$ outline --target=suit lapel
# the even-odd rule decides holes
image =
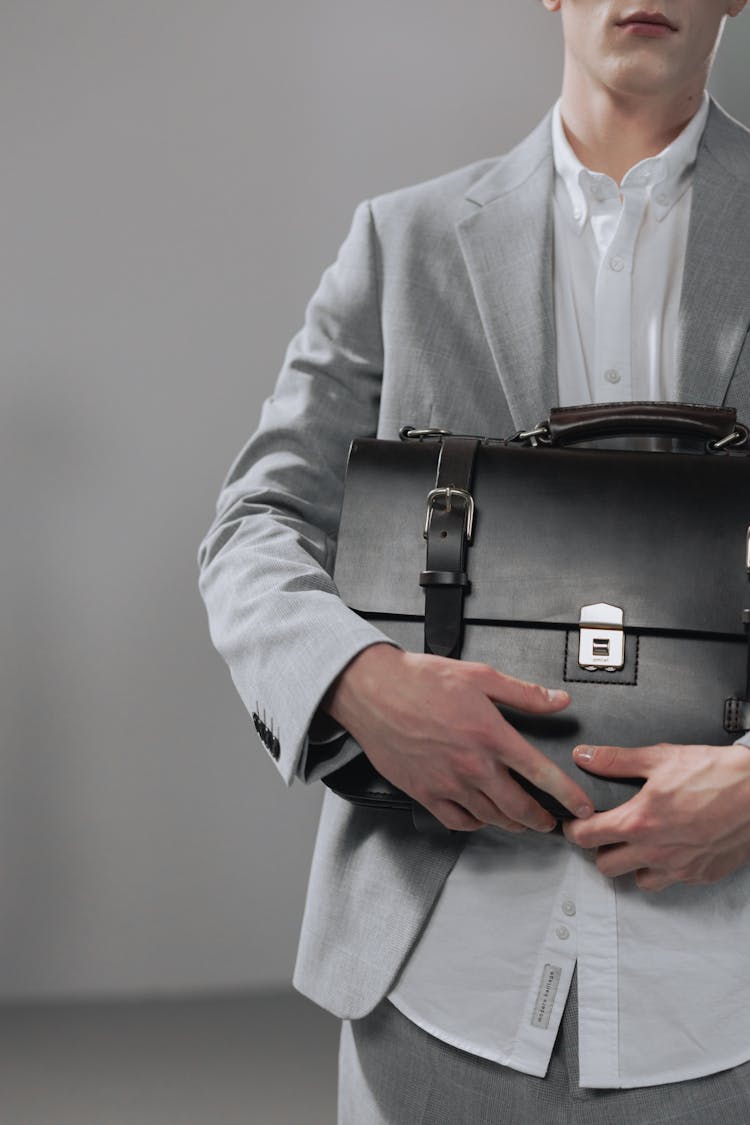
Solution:
[[[750,320],[750,261],[747,253],[748,205],[750,201],[750,186],[747,179],[735,174],[742,167],[736,160],[740,128],[727,117],[713,105],[696,164],[689,234],[681,300],[678,342],[678,399],[720,405],[724,400]]]
[[[553,171],[549,117],[533,133],[474,186],[467,197],[473,211],[457,224],[457,233],[479,313],[514,422],[519,429],[534,426],[557,401],[557,385],[553,277]],[[677,347],[679,401],[723,403],[750,321],[750,258],[745,250],[750,188],[747,158],[738,159],[738,149],[748,150],[747,133],[713,104],[696,165],[687,253],[683,279]]]
[[[476,185],[467,197],[474,206],[472,212],[457,224],[457,233],[480,316],[515,425],[520,429],[531,428],[548,415],[550,407],[557,403],[557,386],[552,265],[553,253],[553,225],[552,202],[553,172],[549,119],[545,119],[535,132]]]

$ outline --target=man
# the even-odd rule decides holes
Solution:
[[[543,714],[567,707],[566,692],[520,681],[500,670],[401,651],[338,601],[331,573],[347,446],[353,434],[395,437],[403,423],[501,435],[533,427],[555,403],[651,398],[733,405],[750,415],[750,219],[750,137],[703,95],[724,18],[739,14],[746,0],[660,0],[641,11],[629,0],[542,0],[564,22],[565,62],[561,103],[512,153],[361,206],[335,265],[325,274],[255,434],[231,472],[202,551],[202,585],[216,642],[284,780],[314,780],[363,750],[381,773],[428,808],[454,835],[421,836],[401,814],[363,811],[327,793],[313,863],[295,980],[301,990],[342,1018],[340,1123],[514,1121],[745,1122],[750,1114],[750,988],[745,949],[750,915],[750,755],[746,747],[665,746],[631,749],[578,747],[574,758],[581,767],[605,775],[638,774],[647,780],[638,795],[615,811],[593,815],[585,792],[503,720],[496,702]],[[512,768],[554,796],[574,815],[561,838],[552,819],[509,775]],[[342,727],[354,737],[343,746],[331,735]]]

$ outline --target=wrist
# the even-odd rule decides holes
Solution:
[[[361,710],[364,701],[382,696],[384,679],[393,672],[394,667],[403,659],[404,653],[392,644],[384,642],[369,646],[357,655],[345,668],[331,686],[322,702],[322,710],[343,727],[350,730],[350,723]]]

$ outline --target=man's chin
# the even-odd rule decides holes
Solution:
[[[670,69],[663,60],[655,59],[646,61],[631,57],[618,59],[611,69],[607,84],[613,95],[622,99],[633,98],[641,99],[648,98],[669,99],[671,93],[676,98],[695,85],[694,81],[687,83],[678,76],[670,73]]]

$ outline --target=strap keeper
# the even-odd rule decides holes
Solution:
[[[419,583],[422,587],[434,586],[463,587],[468,592],[470,588],[471,584],[466,573],[461,572],[438,570],[424,570],[420,572]]]

